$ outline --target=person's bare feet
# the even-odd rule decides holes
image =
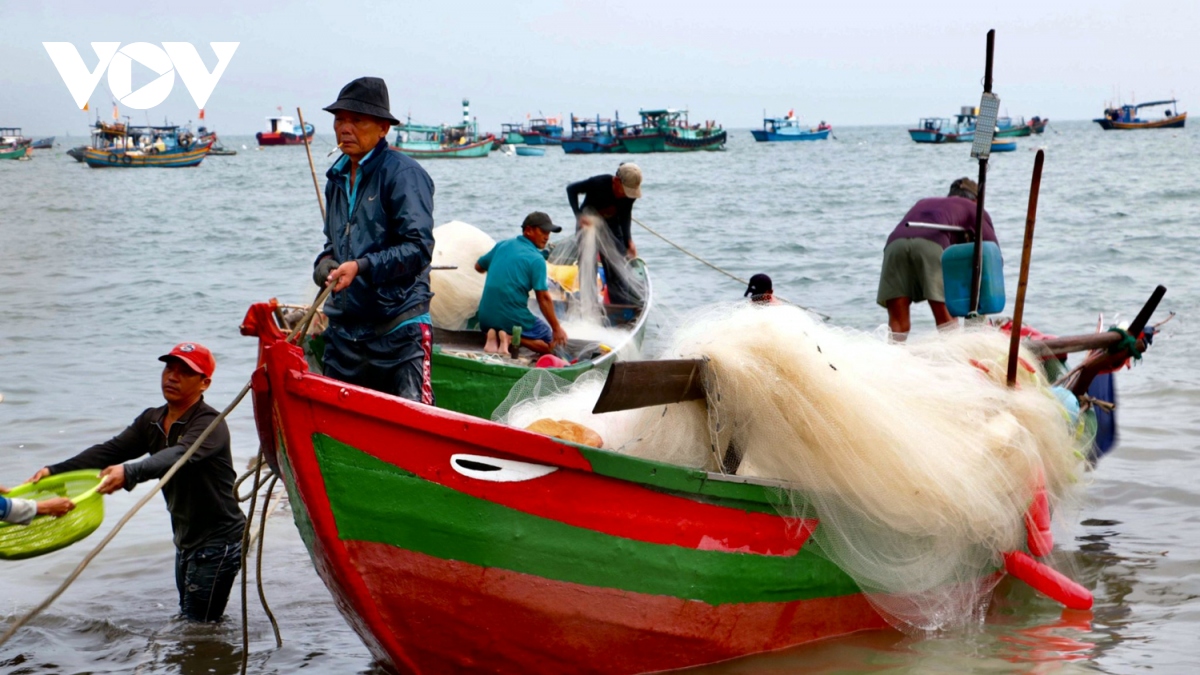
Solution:
[[[511,339],[509,335],[504,331],[499,331],[498,335],[499,337],[499,348],[497,352],[508,357],[510,355]]]
[[[484,352],[489,354],[496,353],[500,351],[496,329],[489,329],[487,333],[487,339],[484,348]]]

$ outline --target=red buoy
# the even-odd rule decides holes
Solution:
[[[1034,556],[1041,557],[1049,554],[1053,547],[1053,535],[1051,529],[1051,518],[1047,496],[1044,489],[1040,488],[1035,493],[1034,497],[1024,517],[1025,526],[1027,531],[1027,547]]]
[[[1088,610],[1093,607],[1093,596],[1086,588],[1057,571],[1038,561],[1023,552],[1013,551],[1004,554],[1006,571],[1048,597],[1062,604],[1069,609]]]

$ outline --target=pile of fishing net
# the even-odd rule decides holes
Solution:
[[[956,330],[893,346],[882,336],[825,326],[794,306],[739,305],[714,308],[685,322],[664,358],[703,358],[707,400],[598,415],[590,413],[602,385],[602,375],[586,376],[573,385],[542,372],[529,375],[495,413],[498,420],[522,428],[542,418],[575,422],[597,431],[606,450],[713,471],[735,466],[739,475],[784,481],[779,506],[785,516],[820,519],[810,543],[851,575],[881,613],[899,627],[934,630],[963,626],[980,619],[1002,568],[1002,553],[1023,549],[1026,535],[1024,517],[1036,492],[1044,486],[1052,508],[1061,514],[1084,473],[1083,440],[1031,354],[1022,350],[1018,388],[1005,386],[1008,336],[992,329]]]
[[[457,220],[433,228],[433,234],[435,242],[432,258],[432,266],[456,266],[453,270],[435,270],[430,272],[430,285],[434,296],[431,302],[430,311],[432,322],[437,327],[449,330],[466,330],[470,319],[477,313],[486,277],[473,269],[476,261],[491,250],[495,243],[492,237],[472,225]]]

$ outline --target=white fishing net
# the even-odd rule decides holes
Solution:
[[[707,400],[592,416],[603,376],[587,376],[572,386],[543,373],[528,376],[497,411],[497,419],[521,428],[542,417],[575,421],[598,432],[608,450],[715,471],[734,463],[726,454],[740,456],[737,474],[786,481],[779,506],[785,515],[821,520],[810,542],[853,577],[875,606],[898,627],[929,631],[965,626],[982,617],[1005,552],[1025,549],[1024,516],[1036,490],[1044,483],[1052,508],[1062,506],[1083,474],[1083,445],[1032,355],[1023,351],[1018,388],[1004,386],[1009,336],[989,328],[953,331],[910,340],[906,346],[889,344],[884,337],[823,325],[795,306],[742,305],[717,307],[685,321],[664,358],[704,358]]]
[[[475,271],[474,266],[478,258],[490,251],[495,244],[492,237],[471,225],[457,220],[433,228],[433,234],[435,242],[432,258],[432,266],[456,266],[454,270],[431,270],[430,275],[430,285],[434,295],[430,307],[431,320],[436,327],[451,330],[466,330],[470,319],[477,313],[487,275]]]

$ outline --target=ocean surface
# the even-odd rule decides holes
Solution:
[[[1158,283],[1169,288],[1156,320],[1178,311],[1141,364],[1118,375],[1120,444],[1096,469],[1069,537],[1059,537],[1055,563],[1096,593],[1092,613],[1069,613],[1017,583],[1002,583],[986,624],[975,630],[923,640],[888,631],[860,634],[701,669],[713,673],[1193,672],[1200,660],[1200,443],[1200,355],[1191,325],[1200,297],[1200,162],[1196,129],[1106,133],[1089,122],[1052,123],[1045,135],[1018,140],[1019,151],[993,156],[985,200],[1007,258],[1006,278],[1011,310],[1035,148],[1046,149],[1026,322],[1050,334],[1082,333],[1134,315]],[[256,148],[251,136],[222,139],[238,156],[208,158],[195,169],[92,170],[62,154],[73,139],[59,138],[60,146],[27,162],[0,161],[0,485],[18,485],[39,468],[116,434],[145,408],[161,404],[158,356],[183,339],[206,343],[219,361],[207,401],[222,409],[248,379],[255,361],[256,341],[240,336],[237,328],[249,304],[275,297],[294,303],[312,300],[311,263],[324,238],[304,147]],[[732,131],[727,152],[636,156],[646,178],[634,217],[739,278],[766,271],[783,297],[829,314],[835,324],[871,331],[887,320],[874,298],[885,238],[904,212],[919,198],[943,195],[953,178],[978,174],[966,145],[918,146],[898,127],[835,128],[836,141],[756,145],[747,130]],[[241,659],[240,601],[236,587],[224,625],[194,626],[178,623],[169,521],[161,500],[155,496],[55,604],[0,649],[0,673],[236,673]],[[285,642],[278,650],[251,584],[249,618],[251,673],[380,673],[317,577],[285,505],[267,522],[264,585]],[[615,170],[621,156],[569,157],[552,148],[542,157],[493,156],[483,160],[426,162],[436,184],[435,221],[466,220],[498,238],[516,235],[525,214],[538,209],[569,226],[566,183]],[[653,352],[691,308],[740,298],[744,287],[694,261],[635,225],[634,239],[655,280],[656,302],[648,351]],[[0,563],[0,616],[10,623],[45,598],[150,486],[107,498],[107,518],[96,535],[41,559]],[[236,466],[245,467],[258,448],[249,401],[230,416]],[[314,142],[322,184],[332,134],[323,131]],[[914,331],[934,329],[927,309],[914,306]]]

